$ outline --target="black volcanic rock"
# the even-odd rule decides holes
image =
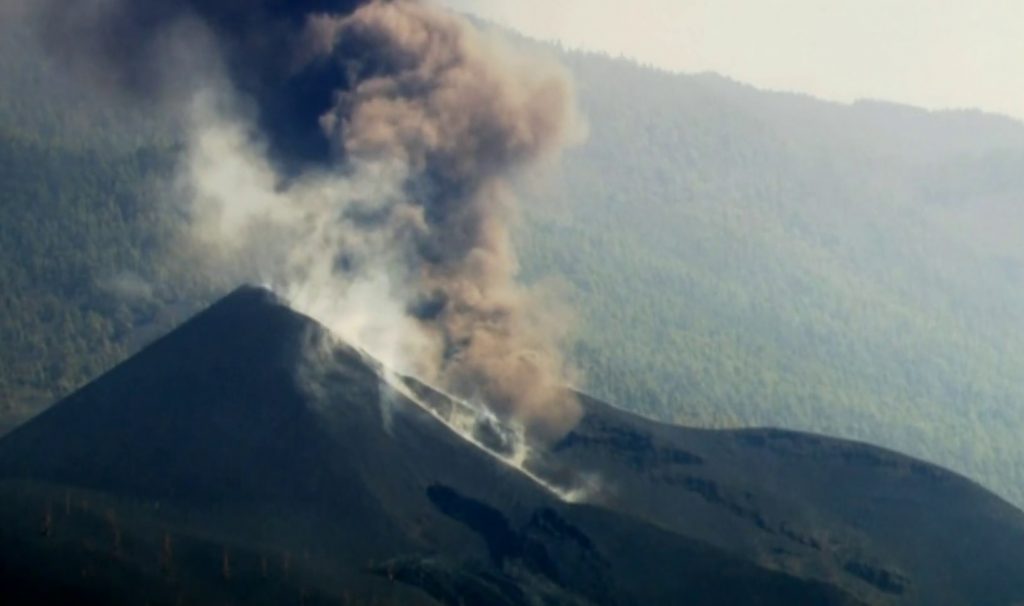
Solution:
[[[660,424],[584,397],[586,414],[580,424],[534,464],[535,473],[557,476],[562,468],[601,479],[602,490],[595,492],[590,502],[637,517],[779,569],[833,583],[868,602],[922,604],[1016,604],[1024,601],[1024,513],[972,481],[936,466],[866,444],[801,433],[770,429],[711,431]]]
[[[324,467],[330,460],[330,440],[310,408],[296,371],[305,347],[324,333],[313,321],[287,310],[269,291],[243,287],[164,338],[11,434],[0,449],[0,469],[21,475],[145,497],[214,500],[266,498],[312,498],[330,491],[332,483],[323,482]],[[376,386],[372,371],[352,351],[345,363],[364,373],[364,385]]]
[[[527,459],[532,474],[564,488],[592,485],[584,503],[572,504],[499,456],[480,447],[441,422],[465,406],[412,380],[392,385],[371,358],[331,337],[318,323],[292,311],[267,290],[244,287],[0,441],[0,578],[8,604],[74,600],[99,603],[280,603],[491,604],[708,604],[1011,603],[1024,597],[1020,577],[1006,574],[1022,554],[1021,514],[960,478],[918,462],[865,446],[783,431],[710,432],[658,425],[585,398],[585,420],[561,441]],[[952,567],[960,554],[972,562]]]
[[[1017,604],[1024,592],[1020,561],[1024,561],[1024,513],[970,480],[939,467],[870,445],[797,432],[768,429],[728,431],[699,430],[654,422],[581,395],[585,414],[578,426],[547,450],[535,449],[525,467],[556,485],[584,488],[588,503],[633,516],[688,537],[695,538],[775,569],[833,584],[868,603],[935,604]]]

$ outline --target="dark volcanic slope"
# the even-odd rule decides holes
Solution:
[[[313,323],[274,302],[269,292],[241,289],[103,377],[79,391],[7,437],[0,452],[0,466],[21,474],[134,495],[191,499],[246,499],[266,497],[310,498],[332,487],[318,479],[330,463],[330,440],[309,408],[309,398],[297,389],[295,368],[307,340],[317,334]],[[353,388],[377,385],[371,370],[352,381]],[[331,474],[348,472],[332,468]]]
[[[247,288],[239,290],[144,351],[0,441],[0,576],[6,604],[73,600],[98,603],[259,603],[528,604],[849,604],[860,603],[826,583],[767,568],[690,536],[626,501],[612,506],[567,504],[523,474],[458,436],[438,419],[383,384],[373,362],[331,338],[316,323],[287,309],[265,290]],[[600,449],[611,461],[634,456],[613,447]],[[557,452],[566,462],[581,445],[568,443]]]
[[[585,415],[579,426],[558,443],[532,453],[526,467],[553,485],[587,488],[585,503],[568,504],[518,470],[466,440],[384,381],[375,362],[331,337],[315,322],[290,310],[267,291],[245,287],[0,441],[0,576],[8,603],[91,599],[97,603],[304,603],[487,604],[1015,604],[1024,602],[1024,515],[963,478],[930,465],[866,445],[783,431],[704,431],[657,424],[584,397]],[[444,418],[462,405],[410,380],[419,397]]]
[[[1024,603],[1024,513],[969,480],[933,465],[868,445],[807,434],[776,430],[708,431],[659,424],[588,399],[585,419],[566,437],[532,464],[539,474],[556,476],[568,469],[600,480],[591,502],[631,514],[687,536],[699,538],[773,568],[828,581],[871,603],[992,605]]]

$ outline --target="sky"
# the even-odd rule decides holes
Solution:
[[[762,88],[806,93],[820,98],[848,102],[863,98],[886,100],[933,109],[973,108],[1010,115],[1024,121],[1024,0],[617,0],[439,0],[454,9],[498,22],[537,39],[561,41],[567,47],[605,51],[674,71],[691,72],[713,71]]]

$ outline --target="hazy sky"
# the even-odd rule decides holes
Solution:
[[[1024,118],[1024,0],[617,0],[440,0],[454,8],[506,24],[533,37],[561,41],[567,45],[625,55],[665,68],[688,72],[715,71],[764,88],[798,91],[829,99],[848,101],[864,97],[896,101],[932,108],[975,107]]]

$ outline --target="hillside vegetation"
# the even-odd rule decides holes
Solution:
[[[951,466],[1024,506],[1024,449],[1017,437],[1024,425],[1024,248],[1019,239],[1024,220],[1024,126],[1007,119],[967,112],[934,114],[878,103],[838,106],[796,96],[762,92],[713,76],[675,76],[600,56],[564,55],[577,80],[592,135],[548,182],[524,184],[530,210],[519,238],[525,279],[554,275],[565,281],[581,314],[576,358],[594,395],[659,418],[712,426],[774,425],[866,440]],[[160,197],[173,170],[175,143],[166,125],[81,92],[23,49],[25,41],[6,34],[0,43],[0,304],[0,432],[96,375],[226,287],[178,262],[171,247],[182,219]]]
[[[1024,451],[1017,438],[1024,425],[1024,241],[1024,124],[971,112],[936,113],[877,103],[840,106],[798,96],[762,92],[712,75],[674,76],[597,56],[566,56],[579,80],[582,102],[591,125],[590,141],[567,159],[564,171],[538,201],[523,239],[527,275],[556,272],[572,284],[583,318],[577,356],[592,393],[654,416],[702,426],[769,425],[811,430],[874,442],[953,467],[1024,504]]]

